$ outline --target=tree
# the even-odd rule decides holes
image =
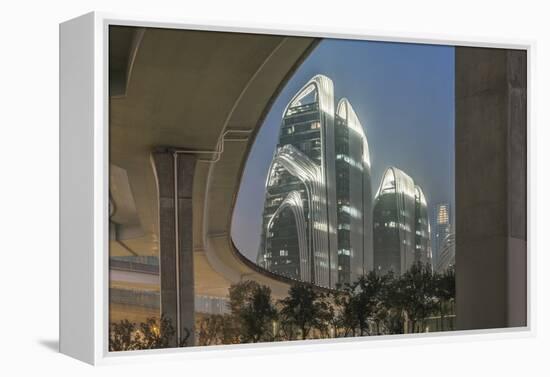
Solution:
[[[384,284],[380,297],[382,307],[386,310],[378,310],[375,316],[381,323],[382,327],[381,333],[388,334],[400,334],[404,333],[404,303],[406,299],[402,291],[401,279],[395,276],[393,272],[391,271],[381,277],[383,278]]]
[[[347,284],[338,290],[332,293],[333,301],[336,307],[336,325],[343,330],[343,336],[347,337],[350,336],[355,336],[355,330],[357,327],[357,323],[352,306],[352,302],[353,290],[349,284]]]
[[[160,322],[159,324],[155,318],[149,318],[144,322],[141,323],[136,333],[136,340],[139,345],[139,349],[153,349],[166,348],[170,346],[170,341],[175,334],[175,330],[171,322],[168,318],[161,316]],[[181,342],[180,346],[185,346],[185,342],[189,336],[187,329],[187,334]]]
[[[340,320],[338,316],[337,308],[336,304],[334,300],[334,294],[330,291],[325,294],[321,294],[320,297],[326,308],[324,323],[324,325],[321,329],[321,335],[323,338],[338,337],[338,330],[340,326]]]
[[[240,342],[240,334],[242,334],[241,323],[241,319],[242,311],[246,304],[251,301],[254,290],[260,286],[257,282],[248,280],[250,281],[244,281],[231,285],[229,289],[229,298],[228,309],[229,307],[232,324],[237,337],[237,342]]]
[[[235,329],[235,321],[233,316],[229,314],[206,314],[200,319],[197,326],[197,339],[198,345],[232,344],[239,343],[239,335]]]
[[[117,323],[111,323],[109,331],[109,351],[120,351],[135,350],[137,346],[134,339],[134,334],[136,330],[136,324],[129,321],[125,319]]]
[[[359,329],[359,335],[362,336],[366,335],[369,327],[369,318],[372,312],[374,302],[373,297],[372,287],[370,287],[369,282],[365,276],[361,276],[352,286],[351,306],[351,310],[356,320],[356,323]]]
[[[254,289],[250,302],[247,302],[242,309],[240,314],[242,334],[241,335],[245,342],[250,341],[255,343],[260,341],[273,340],[273,323],[277,318],[277,311],[272,302],[271,297],[271,288],[262,285]]]
[[[343,336],[355,336],[357,329],[360,336],[371,335],[380,333],[380,323],[386,318],[388,309],[386,305],[385,296],[388,283],[391,279],[390,275],[384,276],[380,276],[373,272],[367,274],[360,277],[354,282],[350,284],[345,284],[340,290],[333,294],[333,301],[337,308],[338,325],[344,330]]]
[[[307,339],[312,329],[315,328],[321,332],[326,331],[328,320],[331,314],[328,303],[324,300],[324,296],[320,295],[311,285],[296,283],[289,290],[289,296],[279,301],[281,306],[280,317],[285,326],[293,328],[299,331],[301,339]],[[286,331],[294,337],[289,339],[295,339],[296,331]]]
[[[109,342],[109,351],[115,351],[140,350],[149,349],[166,348],[170,346],[170,342],[175,334],[175,330],[169,319],[161,315],[160,321],[153,317],[147,319],[138,325],[127,320],[123,320],[117,323],[110,323]],[[179,346],[185,346],[190,332],[185,328],[187,334],[181,342]]]
[[[277,311],[271,299],[271,288],[261,285],[253,281],[246,281],[231,286],[229,290],[230,301],[229,305],[231,313],[235,320],[236,329],[242,342],[256,342],[269,340],[273,340],[274,336],[273,331],[273,323],[277,318]]]
[[[411,326],[410,332],[415,332],[424,331],[425,327],[425,319],[435,312],[437,308],[437,299],[435,289],[435,280],[431,268],[427,265],[423,265],[420,263],[414,263],[410,269],[401,276],[398,283],[398,294],[400,299],[400,303],[405,311],[406,317]]]
[[[438,301],[440,320],[440,327],[442,331],[444,327],[443,323],[445,314],[448,314],[449,306],[452,307],[455,297],[455,275],[454,266],[450,266],[443,274],[439,274],[436,276],[435,293]]]
[[[260,286],[256,281],[247,280],[231,285],[229,289],[229,303],[228,305],[230,310],[233,315],[239,315],[242,309],[251,299],[255,289],[256,289]]]
[[[402,327],[396,328],[395,324],[401,322],[401,315],[398,303],[394,296],[395,280],[393,272],[389,272],[383,275],[377,274],[374,271],[367,274],[366,278],[372,295],[371,314],[371,321],[376,328],[370,329],[370,336],[374,334],[378,335],[386,333],[393,333],[393,331],[400,331]]]

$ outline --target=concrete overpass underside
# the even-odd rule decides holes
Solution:
[[[255,135],[276,96],[296,69],[317,43],[317,39],[267,35],[174,30],[147,28],[111,27],[110,39],[110,256],[158,256],[160,261],[160,279],[147,278],[140,284],[116,266],[111,266],[110,289],[144,289],[168,297],[178,294],[182,297],[184,288],[178,281],[193,278],[194,286],[193,296],[226,297],[230,284],[243,280],[255,280],[271,287],[274,295],[280,297],[286,294],[290,281],[261,269],[241,255],[231,241],[231,218],[244,166]],[[174,198],[174,191],[182,192],[187,184],[189,193],[181,202]],[[181,184],[165,196],[175,182],[173,173],[178,170],[177,182]],[[194,301],[183,298],[180,307],[192,305]],[[175,309],[162,300],[163,312]],[[174,169],[174,150],[181,164]],[[191,263],[191,270],[181,264],[183,260]],[[193,209],[182,204],[189,199]],[[175,216],[176,225],[168,221]],[[184,208],[190,219],[185,221]]]

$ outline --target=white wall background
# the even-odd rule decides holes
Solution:
[[[217,375],[223,376],[240,375],[271,376],[292,375],[331,376],[439,375],[456,376],[549,375],[550,328],[548,324],[550,279],[543,266],[549,266],[547,234],[548,209],[548,136],[550,100],[548,93],[550,61],[550,39],[549,12],[542,1],[421,1],[323,1],[302,0],[240,1],[133,0],[31,1],[2,1],[0,28],[0,110],[1,193],[0,198],[0,375],[104,375],[108,376]],[[536,39],[534,83],[531,100],[534,111],[531,140],[531,248],[536,254],[536,289],[534,293],[537,336],[533,338],[496,340],[441,342],[429,340],[413,345],[400,343],[370,347],[360,346],[338,351],[307,352],[298,348],[289,354],[201,360],[94,368],[56,353],[58,326],[58,23],[91,10],[98,10],[195,19],[199,22],[222,20],[289,25],[323,25],[327,27],[361,28],[366,32],[415,32],[466,39],[470,36]]]

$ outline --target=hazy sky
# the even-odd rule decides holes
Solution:
[[[260,241],[261,219],[265,194],[264,189],[267,172],[277,143],[283,109],[294,94],[315,74],[323,74],[333,79],[336,102],[342,97],[348,98],[365,130],[369,144],[372,167],[373,196],[377,190],[384,172],[388,166],[396,166],[412,177],[416,183],[422,187],[427,199],[431,218],[434,204],[448,201],[454,209],[454,47],[412,44],[325,39],[321,42],[292,77],[275,102],[257,136],[247,163],[233,218],[232,233],[235,244],[246,257],[255,261]]]

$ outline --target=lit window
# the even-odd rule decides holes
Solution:
[[[340,207],[341,211],[349,214],[351,210],[350,207],[351,206],[344,205]]]

